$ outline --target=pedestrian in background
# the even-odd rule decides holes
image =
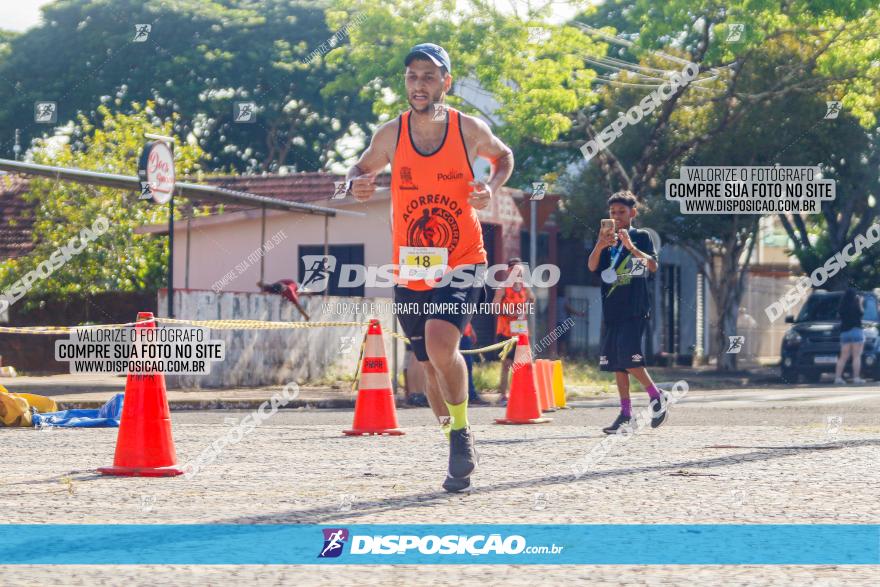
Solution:
[[[852,384],[862,384],[866,381],[860,378],[861,356],[865,340],[865,336],[862,327],[862,319],[864,312],[863,301],[854,288],[848,288],[844,293],[839,304],[838,313],[841,321],[840,332],[840,341],[841,349],[838,357],[835,374],[835,384],[840,385],[847,384],[842,375],[848,359],[852,356]]]

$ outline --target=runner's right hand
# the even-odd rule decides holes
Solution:
[[[363,202],[369,200],[375,191],[376,189],[375,179],[376,175],[375,173],[370,173],[359,176],[353,179],[351,189],[352,193],[357,200]]]

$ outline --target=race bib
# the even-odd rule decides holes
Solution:
[[[399,278],[406,280],[424,280],[428,278],[439,278],[446,269],[448,262],[448,249],[435,247],[403,247],[399,247]]]
[[[510,323],[511,334],[528,334],[528,320],[515,320]]]

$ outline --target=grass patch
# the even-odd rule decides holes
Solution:
[[[595,363],[582,360],[565,360],[563,364],[563,375],[567,396],[593,396],[608,393],[616,393],[615,379],[613,374],[599,371]],[[474,364],[473,371],[474,385],[480,392],[492,392],[497,391],[500,381],[501,365],[499,361]]]

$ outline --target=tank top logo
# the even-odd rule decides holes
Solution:
[[[417,190],[418,186],[413,183],[412,176],[412,172],[410,167],[405,166],[400,169],[401,186],[398,187],[402,190]]]
[[[451,170],[447,173],[437,173],[437,181],[450,181],[463,179],[464,175],[462,172],[458,172],[454,170]]]
[[[404,215],[404,220],[407,224],[407,246],[447,248],[450,252],[454,251],[460,239],[460,228],[455,216],[461,215],[461,210],[453,200],[449,208],[435,206],[421,207],[419,213],[415,214],[408,212]],[[407,208],[409,212],[419,209],[419,201],[431,203],[449,199],[444,196],[427,195],[411,200]]]

